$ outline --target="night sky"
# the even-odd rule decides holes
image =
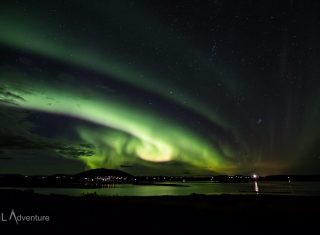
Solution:
[[[30,174],[74,173],[92,168],[117,168],[136,175],[197,175],[220,174],[312,174],[320,172],[320,5],[317,1],[228,1],[164,0],[142,1],[85,1],[81,0],[31,1],[8,0],[0,2],[0,172]]]

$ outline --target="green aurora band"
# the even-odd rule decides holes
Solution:
[[[169,1],[144,2],[136,1],[71,1],[2,1],[0,12],[0,48],[2,53],[0,67],[0,113],[16,109],[27,115],[23,110],[32,110],[30,117],[32,125],[42,128],[44,119],[71,117],[75,124],[67,122],[66,131],[70,131],[66,144],[79,141],[95,146],[95,155],[75,157],[91,168],[101,167],[138,166],[132,170],[150,169],[185,172],[197,169],[201,174],[207,172],[247,174],[254,171],[260,174],[277,174],[292,170],[296,172],[318,172],[319,166],[320,115],[319,54],[318,8],[307,7],[289,14],[292,9],[272,7],[270,12],[264,8],[254,10],[241,2],[238,10],[221,1],[211,1],[210,7],[202,3],[193,8],[184,3],[173,3]],[[50,126],[35,134],[45,138],[51,130]],[[13,170],[20,168],[21,158],[16,167],[13,161],[3,163],[3,168],[11,164]],[[0,150],[4,156],[14,158],[9,145],[8,149]],[[64,131],[52,134],[54,141],[64,137]],[[39,112],[43,112],[38,119],[31,119]],[[16,136],[14,124],[11,139]],[[8,136],[3,130],[3,140]],[[43,152],[44,159],[50,158]],[[289,17],[282,13],[288,11]]]
[[[214,172],[233,172],[236,166],[230,161],[225,159],[225,154],[218,150],[207,140],[193,132],[186,127],[177,124],[169,120],[145,111],[136,107],[132,107],[123,102],[114,99],[110,99],[100,94],[90,92],[88,89],[80,88],[81,92],[74,89],[68,88],[65,83],[63,87],[48,86],[40,80],[36,80],[25,76],[21,79],[22,75],[4,72],[0,74],[0,82],[5,85],[5,94],[11,94],[8,100],[8,97],[0,96],[2,103],[12,107],[45,112],[62,115],[66,115],[88,121],[112,129],[112,131],[94,131],[84,127],[77,127],[79,135],[85,142],[93,144],[97,150],[94,156],[82,156],[78,159],[82,161],[90,168],[105,167],[117,167],[126,162],[134,162],[138,160],[157,163],[178,162],[201,169],[205,169]],[[228,153],[232,152],[229,148],[224,148]],[[82,94],[90,94],[95,95],[89,97]]]
[[[132,65],[128,62],[131,58],[122,58],[112,49],[120,46],[113,41],[101,41],[101,38],[90,39],[86,34],[77,35],[77,33],[72,34],[71,32],[63,33],[67,37],[61,37],[61,32],[56,28],[64,22],[58,19],[49,21],[43,24],[41,18],[46,16],[40,14],[36,16],[25,15],[22,9],[12,8],[7,5],[8,9],[4,10],[0,16],[0,26],[1,30],[0,39],[0,43],[34,53],[77,66],[81,66],[112,77],[119,80],[144,89],[149,90],[199,113],[213,122],[226,127],[230,127],[226,117],[221,117],[220,113],[214,112],[204,103],[191,97],[184,89],[183,91],[174,83],[174,79],[170,79],[170,74],[163,74],[162,77],[150,71],[147,67],[139,65]],[[88,45],[88,41],[94,40],[100,40],[104,52],[97,53]],[[109,31],[109,26],[105,26],[98,30]],[[178,95],[171,95],[173,89]],[[139,25],[138,21],[135,26]]]
[[[218,151],[209,141],[190,130],[175,123],[142,110],[138,107],[131,107],[122,101],[113,100],[94,94],[95,99],[86,99],[72,89],[56,88],[44,83],[38,86],[34,85],[40,83],[35,78],[16,77],[16,84],[20,84],[17,90],[14,86],[10,75],[2,74],[1,80],[9,92],[23,99],[14,99],[14,107],[66,115],[89,121],[112,129],[117,131],[96,133],[82,127],[78,127],[79,135],[87,142],[94,144],[97,149],[96,155],[88,157],[84,156],[80,158],[90,167],[115,167],[129,160],[124,157],[129,156],[152,162],[167,162],[172,161],[183,162],[191,166],[218,172],[228,172],[235,167],[229,160],[235,157],[232,148],[224,144]],[[118,46],[116,42],[112,40],[101,41],[98,35],[91,39],[86,34],[77,35],[77,31],[61,32],[56,28],[64,23],[62,19],[53,19],[44,22],[40,19],[46,16],[39,12],[31,16],[24,13],[22,8],[13,8],[8,4],[3,9],[0,19],[0,43],[13,48],[19,48],[24,51],[39,55],[76,66],[86,68],[140,88],[150,91],[198,113],[222,127],[230,127],[226,118],[208,108],[205,103],[190,96],[186,90],[181,90],[178,85],[173,83],[175,79],[170,79],[171,74],[162,74],[167,79],[162,79],[147,67],[140,64],[130,65],[128,56],[120,56],[112,50]],[[103,54],[87,46],[89,40],[98,40],[97,41],[103,47]],[[102,30],[106,31],[113,28],[109,25],[104,25]],[[48,106],[47,96],[56,101]],[[32,92],[21,92],[32,87]],[[136,27],[141,24],[141,19],[135,23]],[[172,90],[179,95],[172,95]],[[177,45],[181,42],[177,41]]]

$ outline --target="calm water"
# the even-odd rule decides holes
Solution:
[[[107,196],[148,196],[171,195],[189,195],[194,193],[199,194],[213,195],[226,194],[263,194],[286,195],[320,195],[320,182],[263,182],[253,183],[255,182],[234,184],[230,183],[212,183],[206,182],[202,183],[196,182],[198,183],[181,183],[182,186],[166,186],[144,185],[133,185],[129,184],[115,185],[107,185],[109,186],[104,188],[90,189],[64,188],[33,188],[34,192],[42,194],[61,194],[77,196],[94,193]],[[18,188],[22,190],[26,188]]]

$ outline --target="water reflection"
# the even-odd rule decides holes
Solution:
[[[258,182],[256,181],[254,181],[254,187],[256,194],[259,194],[259,189]]]
[[[202,183],[193,183],[191,182],[181,183],[182,186],[171,186],[165,185],[161,186],[151,185],[114,184],[106,185],[102,188],[32,188],[34,192],[44,194],[63,194],[75,196],[79,196],[87,194],[94,194],[106,196],[152,196],[169,195],[176,196],[180,195],[203,194],[209,195],[232,194],[273,194],[280,195],[278,194],[287,195],[320,195],[320,182],[292,182],[290,183],[286,181],[280,182],[275,182],[253,181],[255,182],[243,183],[214,183],[210,182]],[[25,188],[13,188],[18,189],[27,190]]]

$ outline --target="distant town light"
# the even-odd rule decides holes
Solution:
[[[252,177],[253,179],[257,179],[258,177],[258,175],[257,174],[253,174]]]

